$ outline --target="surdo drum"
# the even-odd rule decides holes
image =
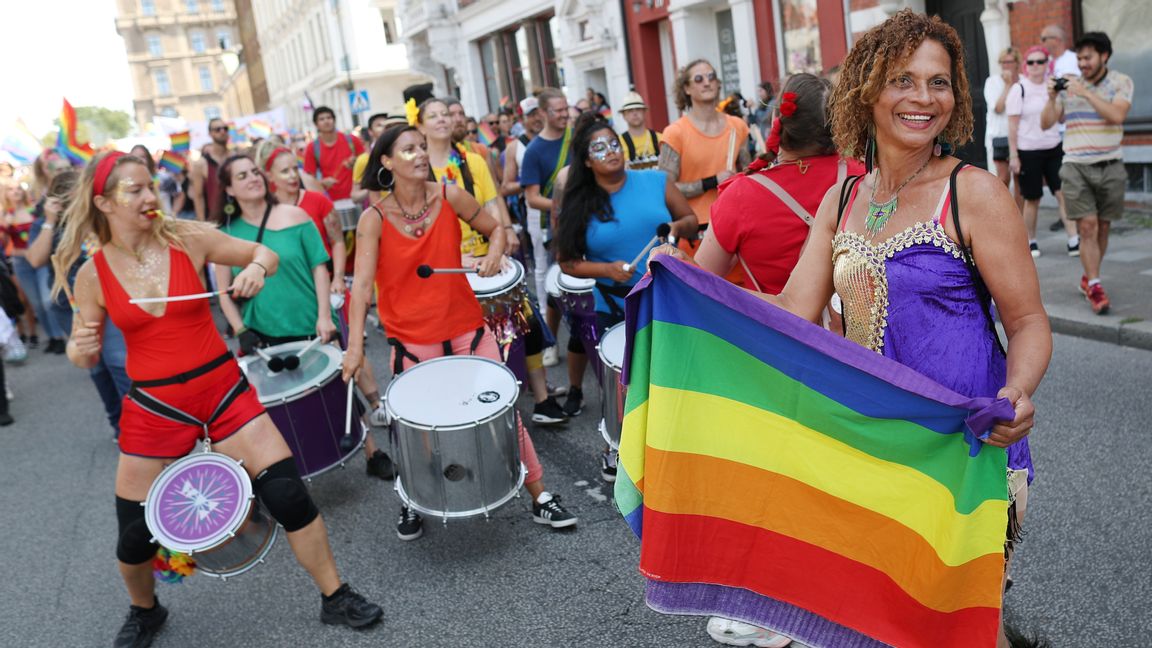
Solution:
[[[517,496],[526,474],[519,455],[515,402],[519,394],[519,387],[511,371],[501,363],[477,356],[448,356],[421,362],[393,378],[385,395],[400,470],[395,482],[395,489],[404,504],[425,515],[441,517],[444,521],[482,516],[487,518],[491,512]]]
[[[621,381],[626,339],[625,323],[619,323],[607,329],[601,338],[598,347],[598,354],[603,369],[602,394],[601,404],[602,416],[599,426],[602,436],[613,450],[618,450],[621,436],[623,413],[627,389]]]
[[[355,202],[349,199],[342,199],[334,202],[334,208],[341,223],[342,230],[346,232],[356,230],[359,217],[362,211]]]
[[[156,542],[169,550],[189,554],[195,559],[197,568],[207,575],[225,578],[246,572],[262,561],[274,542],[278,527],[254,496],[250,478],[239,462],[225,455],[205,450],[186,456],[167,466],[155,480],[149,490],[145,504],[145,521]]]
[[[365,430],[361,421],[362,407],[357,399],[353,401],[353,415],[350,428],[346,430],[347,388],[341,378],[341,352],[330,344],[316,346],[302,340],[263,349],[272,358],[299,357],[299,367],[275,372],[260,356],[247,356],[240,359],[240,365],[292,452],[296,464],[303,478],[312,478],[343,464],[355,454],[365,440]]]

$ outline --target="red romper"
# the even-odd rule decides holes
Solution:
[[[133,303],[111,270],[101,250],[93,256],[109,318],[123,331],[128,351],[126,370],[134,385],[124,399],[120,423],[119,449],[126,454],[157,458],[176,458],[186,455],[204,435],[204,427],[194,422],[208,422],[208,430],[213,443],[225,439],[265,411],[256,394],[242,379],[242,374],[216,329],[207,299],[169,302],[162,316],[155,317]],[[204,287],[193,264],[185,252],[169,246],[169,297],[204,292]]]

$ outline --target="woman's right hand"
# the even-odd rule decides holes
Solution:
[[[1021,166],[1020,159],[1014,156],[1009,158],[1009,166],[1012,174],[1016,175],[1020,174]]]
[[[344,352],[342,364],[342,379],[346,383],[357,375],[363,364],[364,357],[362,349],[351,346]]]
[[[627,283],[633,275],[634,269],[624,269],[628,262],[620,261],[608,263],[608,278],[618,283]]]
[[[668,244],[663,244],[652,249],[649,254],[648,261],[650,265],[653,258],[658,255],[667,255],[682,261],[689,261],[688,257],[681,249],[674,245]]]

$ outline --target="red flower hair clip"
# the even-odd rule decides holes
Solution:
[[[798,94],[790,92],[786,92],[781,95],[781,103],[779,108],[780,114],[784,117],[789,117],[793,115],[797,109],[796,99]]]

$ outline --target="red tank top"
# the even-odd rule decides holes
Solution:
[[[483,325],[483,312],[464,274],[435,274],[426,279],[418,277],[417,269],[421,264],[436,268],[461,268],[461,233],[456,214],[447,199],[443,197],[440,211],[424,237],[414,239],[401,234],[391,222],[382,216],[380,246],[376,274],[376,284],[378,292],[378,311],[387,335],[408,343],[421,344],[438,343],[475,330]]]
[[[127,373],[135,381],[155,380],[186,372],[205,364],[228,351],[218,332],[211,314],[209,300],[203,299],[167,303],[163,316],[155,317],[129,301],[130,297],[116,278],[101,250],[93,256],[108,314],[125,337],[127,349]],[[193,264],[185,252],[170,245],[168,296],[196,294],[205,290]]]

